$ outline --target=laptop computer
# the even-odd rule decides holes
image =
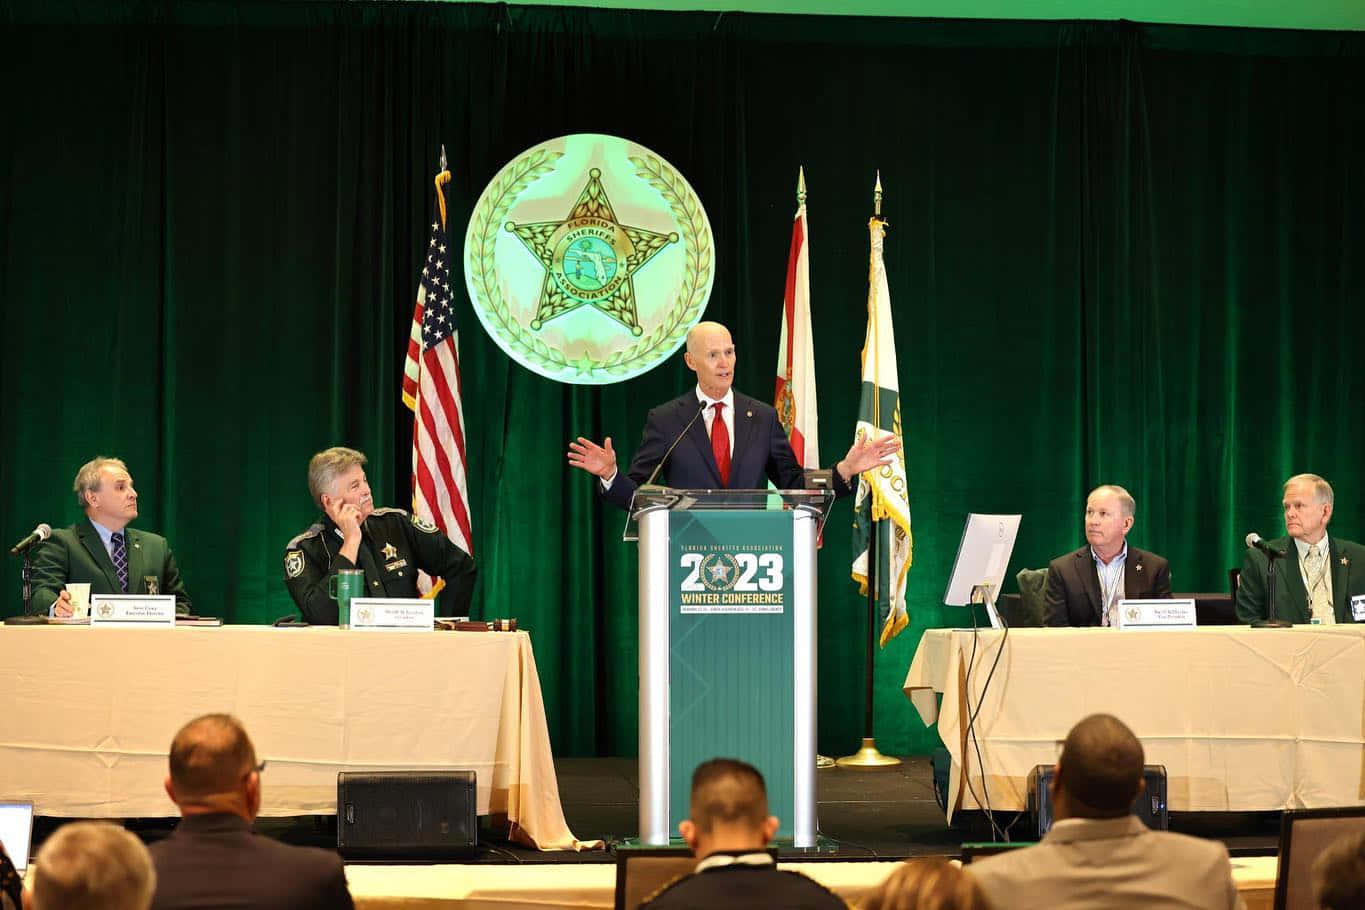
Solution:
[[[34,808],[31,802],[0,801],[0,841],[20,875],[24,874],[28,865],[33,833]]]

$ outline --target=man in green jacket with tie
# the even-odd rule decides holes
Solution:
[[[152,533],[126,527],[138,514],[138,496],[126,466],[120,459],[97,457],[80,468],[72,488],[86,518],[70,527],[53,531],[51,538],[37,547],[33,561],[33,590],[30,611],[65,618],[72,614],[71,596],[64,586],[69,582],[90,584],[91,595],[125,594],[152,594],[175,595],[178,614],[189,614],[191,606],[167,539]]]
[[[1286,555],[1273,561],[1276,618],[1295,624],[1324,624],[1365,622],[1365,546],[1326,534],[1334,503],[1334,492],[1326,480],[1316,474],[1298,474],[1285,482],[1283,499],[1284,521],[1289,536],[1269,541],[1268,546]],[[1239,619],[1248,623],[1267,618],[1267,555],[1256,549],[1247,549],[1239,578],[1236,609]]]

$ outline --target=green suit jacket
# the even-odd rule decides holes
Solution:
[[[1351,597],[1365,595],[1365,546],[1328,534],[1333,606],[1337,623],[1352,623]],[[1275,607],[1277,618],[1296,624],[1310,623],[1311,614],[1299,564],[1297,549],[1292,538],[1282,537],[1268,542],[1271,546],[1289,553],[1285,558],[1274,560]],[[1238,584],[1236,610],[1240,620],[1247,623],[1266,618],[1268,613],[1266,578],[1268,557],[1258,550],[1248,548],[1244,557]]]
[[[115,568],[96,529],[88,519],[83,519],[70,527],[54,530],[51,537],[37,547],[33,560],[33,590],[30,608],[32,613],[47,614],[67,582],[90,582],[92,595],[121,593]],[[178,614],[191,613],[191,604],[167,540],[157,534],[125,527],[128,562],[129,594],[147,593],[146,577],[153,576],[158,579],[158,593],[175,595]]]

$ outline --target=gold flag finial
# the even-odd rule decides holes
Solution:
[[[878,169],[874,191],[874,217],[880,218],[883,194],[883,191],[880,179],[880,173]]]
[[[440,219],[442,230],[447,228],[447,213],[444,189],[451,181],[451,176],[448,167],[445,147],[442,143],[440,153],[439,166],[440,170],[434,179]]]
[[[807,193],[806,189],[803,166],[799,166],[797,193],[798,206],[804,206],[806,202]]]

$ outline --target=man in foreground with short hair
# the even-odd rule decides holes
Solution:
[[[158,880],[153,910],[174,910],[209,907],[251,907],[263,910],[302,910],[353,907],[340,858],[335,853],[318,848],[290,846],[252,833],[250,828],[261,806],[261,772],[265,763],[258,764],[254,747],[238,719],[224,714],[208,714],[191,721],[177,733],[171,745],[165,790],[181,811],[181,820],[172,835],[150,848]]]
[[[779,827],[779,819],[768,814],[766,788],[761,774],[751,765],[734,759],[718,758],[700,764],[693,773],[689,818],[679,823],[680,832],[699,862],[694,873],[672,882],[641,905],[641,910],[705,907],[709,910],[757,907],[845,910],[846,904],[830,890],[798,873],[778,870],[766,848]]]
[[[966,869],[981,885],[994,905],[1015,910],[1170,910],[1209,910],[1244,907],[1233,880],[1227,850],[1222,843],[1147,828],[1130,810],[1145,788],[1143,747],[1131,730],[1113,715],[1094,714],[1077,723],[1067,735],[1050,787],[1055,823],[1039,844],[975,861]]]
[[[190,614],[191,605],[167,539],[156,534],[126,527],[138,516],[138,496],[127,468],[121,459],[99,456],[86,463],[78,471],[73,486],[76,500],[86,517],[68,528],[54,530],[50,539],[36,547],[33,558],[33,591],[29,610],[58,617],[70,617],[73,611],[70,594],[64,586],[69,582],[91,584],[90,595],[133,594],[175,595],[177,613]]]
[[[151,903],[157,880],[147,849],[134,835],[111,823],[86,821],[65,824],[47,839],[34,862],[32,891],[23,893],[26,910],[147,910]]]
[[[1285,558],[1275,560],[1274,573],[1276,618],[1296,624],[1325,624],[1365,622],[1365,545],[1327,535],[1327,527],[1333,513],[1334,494],[1329,482],[1314,473],[1291,476],[1283,488],[1283,510],[1287,536],[1267,542],[1270,547],[1285,554]],[[1249,623],[1268,618],[1267,577],[1268,557],[1258,549],[1247,548],[1238,581],[1236,609],[1239,620]]]
[[[284,560],[285,584],[304,618],[311,624],[338,625],[338,603],[328,595],[329,579],[341,570],[363,569],[366,597],[418,598],[418,571],[443,580],[438,615],[468,616],[476,572],[474,560],[436,527],[417,516],[396,508],[375,508],[364,469],[367,459],[363,453],[346,447],[333,447],[313,455],[308,468],[309,492],[323,513],[321,519],[288,543]]]
[[[1101,485],[1091,492],[1087,499],[1084,520],[1086,546],[1052,560],[1049,565],[1045,593],[1046,608],[1044,621],[1047,626],[1117,626],[1117,605],[1122,599],[1169,598],[1172,594],[1169,565],[1164,557],[1128,545],[1126,538],[1135,521],[1136,501],[1124,488],[1116,485]]]

